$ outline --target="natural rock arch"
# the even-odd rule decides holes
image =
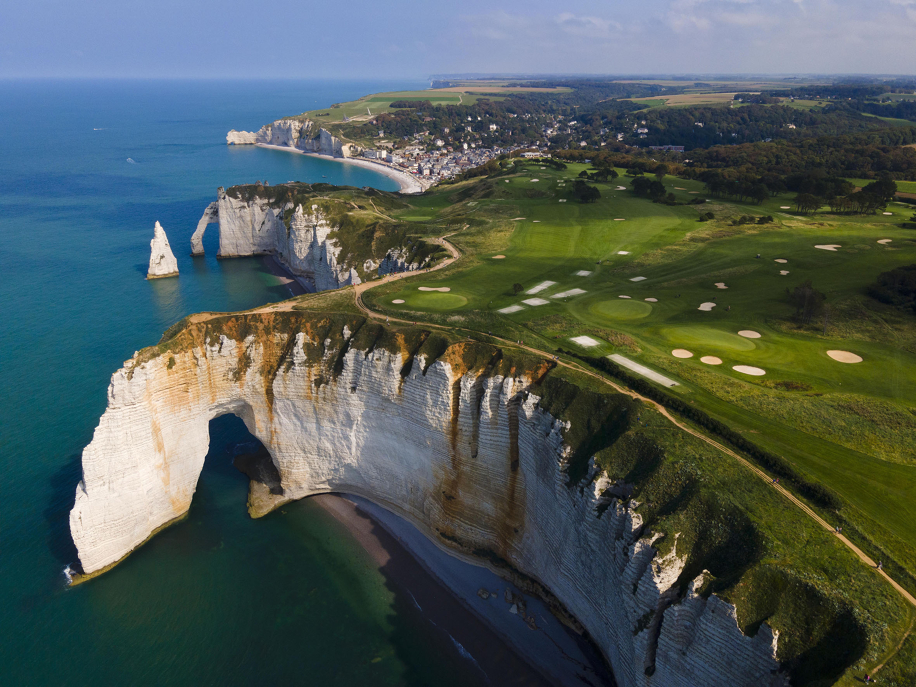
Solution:
[[[355,317],[317,322],[285,314],[224,317],[217,326],[205,321],[186,324],[179,335],[135,357],[113,376],[107,409],[83,458],[83,474],[71,516],[71,529],[84,570],[91,574],[112,565],[189,508],[208,446],[210,419],[229,413],[237,414],[268,450],[279,472],[283,494],[271,494],[268,486],[253,481],[249,504],[255,515],[288,500],[331,491],[361,494],[411,521],[430,537],[467,555],[483,556],[504,574],[521,575],[583,624],[610,662],[621,687],[660,685],[668,687],[783,684],[775,657],[776,637],[765,624],[752,639],[739,632],[734,607],[713,596],[705,599],[695,593],[701,575],[679,602],[669,606],[665,593],[673,588],[685,564],[674,549],[662,559],[642,532],[642,517],[627,503],[603,495],[607,485],[589,475],[578,488],[568,486],[569,448],[563,440],[568,424],[545,411],[530,386],[547,367],[518,368],[489,346],[460,344],[444,347],[433,338],[401,339]],[[645,617],[663,613],[665,621],[645,626]]]
[[[204,234],[208,225],[214,223],[219,224],[219,201],[214,201],[207,206],[191,238],[191,256],[201,256],[205,254],[203,243]]]

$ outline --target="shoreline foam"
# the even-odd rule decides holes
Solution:
[[[284,151],[346,164],[350,164],[377,172],[397,182],[400,186],[399,193],[406,194],[415,194],[423,192],[433,185],[427,186],[408,173],[383,164],[361,159],[336,157],[323,154],[309,152],[288,146],[281,146],[262,143],[256,143],[255,146],[261,148]]]

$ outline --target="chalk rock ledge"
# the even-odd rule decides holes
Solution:
[[[151,252],[149,265],[147,279],[153,279],[173,276],[177,277],[179,273],[177,261],[172,251],[166,234],[160,223],[156,221],[154,231],[154,236],[151,242]]]

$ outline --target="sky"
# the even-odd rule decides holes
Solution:
[[[23,77],[257,78],[424,78],[432,74],[479,73],[548,74],[916,74],[916,0],[462,0],[455,2],[392,0],[309,1],[297,0],[31,0],[27,2],[4,2],[0,12],[0,78]]]

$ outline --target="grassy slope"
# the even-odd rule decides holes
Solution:
[[[476,95],[451,92],[441,92],[433,90],[420,90],[416,91],[407,91],[380,93],[369,95],[354,101],[341,103],[336,107],[320,109],[303,113],[301,117],[312,119],[323,125],[343,122],[344,115],[350,118],[367,115],[367,108],[374,115],[396,111],[390,107],[390,103],[399,100],[421,101],[428,100],[435,105],[445,105],[472,104],[482,97],[492,99],[500,99],[499,95],[487,94]]]
[[[682,381],[673,392],[694,402],[837,491],[849,505],[841,514],[848,531],[857,530],[911,573],[916,572],[916,440],[916,323],[865,298],[863,290],[879,272],[916,261],[916,233],[898,226],[913,210],[892,204],[893,215],[858,218],[824,216],[798,217],[779,206],[791,204],[788,196],[767,201],[761,206],[716,202],[703,207],[722,217],[747,213],[775,215],[776,225],[734,228],[724,221],[698,223],[694,206],[660,206],[615,189],[629,180],[600,184],[603,199],[595,205],[580,205],[570,197],[571,181],[582,167],[573,165],[564,173],[532,167],[509,178],[446,189],[412,200],[405,219],[455,227],[466,221],[472,226],[452,239],[468,256],[456,265],[422,281],[427,286],[448,286],[461,299],[421,296],[411,279],[366,292],[367,303],[394,314],[496,332],[548,348],[572,345],[567,338],[584,333],[602,341],[599,353],[621,352]],[[822,325],[805,329],[792,324],[784,291],[807,278],[828,295],[832,315],[825,335]],[[514,282],[529,288],[546,279],[558,284],[538,295],[552,302],[506,316],[495,311],[531,296],[511,293]],[[866,359],[859,365],[842,365],[825,356],[829,349],[854,350]],[[697,183],[667,178],[666,183],[681,201],[694,199]],[[730,369],[740,363],[766,368],[764,378],[749,378]],[[556,302],[548,296],[574,286],[588,293]],[[688,348],[697,356],[680,362],[669,355],[674,347]],[[717,355],[726,363],[714,368],[698,362],[700,355]],[[736,336],[739,329],[753,329],[764,334],[758,341]],[[843,245],[837,253],[813,249],[820,242]],[[715,298],[719,305],[711,312],[697,311],[698,304]],[[878,238],[893,238],[891,248],[877,245]],[[590,277],[572,276],[578,270],[593,271]],[[718,280],[728,284],[728,291],[715,288]],[[644,303],[647,296],[660,299],[657,304]]]

